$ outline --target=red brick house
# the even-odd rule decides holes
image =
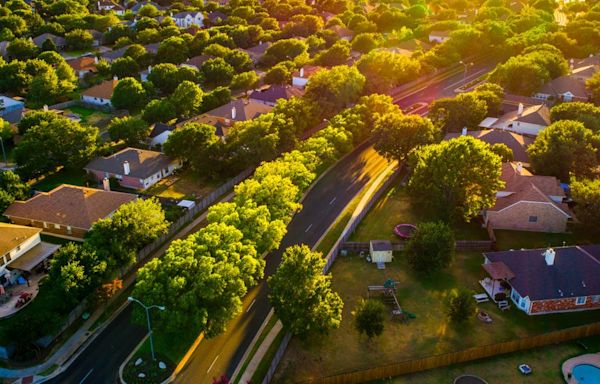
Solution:
[[[484,279],[481,283],[492,298],[501,290],[511,299],[517,308],[530,315],[600,309],[600,245],[584,245],[543,249],[518,250],[484,253],[484,268],[490,277]],[[489,285],[491,279],[495,283]]]
[[[137,199],[136,195],[125,193],[68,185],[62,185],[48,192],[39,193],[27,201],[16,201],[8,207],[4,214],[12,223],[20,225],[41,228],[43,233],[70,238],[83,238],[97,220],[111,216],[120,206]]]
[[[87,172],[95,177],[99,182],[107,178],[115,178],[122,187],[138,190],[145,190],[163,178],[172,174],[174,170],[179,169],[182,165],[180,161],[172,159],[160,152],[145,150],[134,148],[126,148],[116,153],[105,157],[98,157],[94,159],[84,168]]]

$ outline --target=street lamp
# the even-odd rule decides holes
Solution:
[[[468,63],[465,63],[465,62],[461,60],[460,62],[459,60],[459,64],[462,64],[464,66],[464,70],[463,81],[467,80],[466,79],[467,71],[468,71],[468,67],[473,65],[473,63],[472,62]]]
[[[151,326],[149,310],[155,308],[159,309],[160,311],[164,311],[166,307],[155,305],[147,306],[137,299],[129,295],[128,300],[128,301],[132,302],[136,302],[144,308],[146,312],[147,322],[150,341],[150,345],[152,360],[156,360],[154,351],[152,331]]]

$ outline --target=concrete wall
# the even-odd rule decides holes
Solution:
[[[561,233],[566,231],[568,217],[554,206],[550,203],[520,202],[501,211],[486,211],[486,218],[495,229],[502,229],[556,233]],[[530,216],[537,216],[537,222],[529,222]]]

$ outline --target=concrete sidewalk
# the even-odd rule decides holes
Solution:
[[[85,322],[82,327],[78,330],[42,363],[35,366],[19,369],[15,369],[0,367],[0,378],[33,378],[33,383],[42,382],[56,376],[66,369],[69,365],[78,355],[84,351],[86,347],[125,307],[129,303],[126,302],[110,316],[111,317],[95,330],[92,330],[93,325],[102,315],[108,307],[116,300],[119,295],[117,294],[101,307],[95,310]],[[174,236],[145,259],[143,264],[163,254],[174,240],[184,238],[206,219],[207,209],[195,219],[184,227]],[[134,272],[123,278],[123,290],[127,288],[135,282],[136,273]],[[59,367],[48,376],[41,376],[38,374],[56,365]],[[233,199],[234,193],[231,192],[221,199],[214,203],[225,202]]]
[[[239,381],[240,384],[250,383],[255,372],[272,344],[281,331],[283,327],[281,322],[282,321],[278,320],[271,329],[263,341],[250,361]]]

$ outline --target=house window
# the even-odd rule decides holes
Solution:
[[[60,229],[60,225],[58,224],[54,224],[54,228],[56,229]]]
[[[67,226],[67,232],[68,234],[72,234],[72,230],[71,226]]]
[[[529,216],[529,222],[532,223],[536,223],[538,221],[538,217],[536,216]]]
[[[585,297],[577,297],[576,302],[577,305],[584,305],[586,302],[587,297],[583,296]]]
[[[599,303],[600,301],[600,295],[596,295],[592,297],[592,303]]]
[[[43,222],[43,228],[48,228],[48,224],[45,222]]]
[[[20,245],[16,247],[16,250],[17,252],[21,250],[21,246]]]

